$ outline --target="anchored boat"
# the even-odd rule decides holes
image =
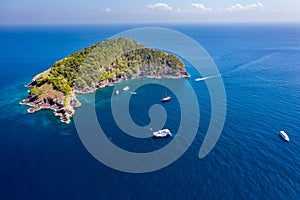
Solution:
[[[172,136],[172,134],[169,129],[163,129],[156,132],[153,132],[153,136],[158,137],[163,137]]]
[[[285,131],[280,131],[280,135],[285,141],[289,142],[290,141],[289,137]]]
[[[171,100],[171,97],[169,96],[162,98],[162,102],[164,103],[167,102]]]
[[[127,86],[123,88],[123,91],[126,91],[130,89],[129,86]]]

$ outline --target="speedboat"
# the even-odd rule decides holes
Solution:
[[[162,102],[165,103],[163,102],[167,102],[171,100],[171,97],[169,95],[168,97],[162,98]]]
[[[202,78],[196,78],[195,81],[197,82],[208,79],[210,77],[206,77]]]
[[[153,136],[158,137],[163,137],[172,136],[172,134],[169,129],[163,129],[156,132],[153,132]]]
[[[288,135],[286,135],[288,134],[284,132],[286,131],[280,131],[280,135],[285,141],[289,142],[290,140]]]

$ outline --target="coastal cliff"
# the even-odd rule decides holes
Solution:
[[[122,81],[143,78],[180,78],[189,76],[184,67],[184,63],[176,56],[172,54],[168,54],[160,50],[156,50],[148,48],[140,44],[133,40],[125,38],[118,38],[103,41],[72,54],[56,62],[47,70],[35,76],[27,86],[31,88],[28,97],[19,103],[31,106],[27,111],[33,113],[42,109],[53,109],[56,116],[60,117],[61,121],[69,123],[71,118],[75,111],[74,108],[81,106],[80,102],[76,98],[76,93],[84,93],[95,92],[98,88],[102,88],[106,86],[112,86],[117,83]]]

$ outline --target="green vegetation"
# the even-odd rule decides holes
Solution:
[[[30,96],[32,96],[37,95],[38,91],[38,90],[37,86],[35,86],[31,88],[30,92]]]
[[[69,94],[67,94],[64,98],[64,106],[67,107],[69,106],[68,97],[69,99]]]
[[[30,90],[30,95],[36,95],[39,87],[46,83],[51,83],[54,89],[62,92],[67,96],[73,89],[82,90],[96,85],[100,83],[105,83],[148,76],[155,76],[172,75],[184,71],[184,65],[180,59],[174,55],[168,54],[160,50],[156,50],[150,49],[130,39],[122,38],[118,38],[104,41],[96,44],[72,54],[52,65],[50,69],[37,76],[36,85]]]

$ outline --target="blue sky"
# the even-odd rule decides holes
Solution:
[[[121,1],[111,0],[107,1],[99,0],[0,0],[0,24],[68,24],[99,23],[176,23],[200,23],[223,22],[229,23],[244,22],[300,22],[300,0],[295,0],[228,0],[185,0],[172,0],[159,1],[151,0],[143,1],[133,0]]]

